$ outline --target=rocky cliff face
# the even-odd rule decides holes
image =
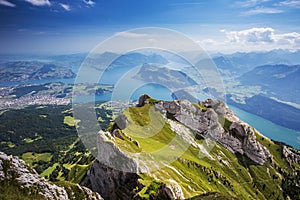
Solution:
[[[187,101],[160,102],[155,105],[158,110],[165,114],[171,114],[175,119],[206,139],[208,137],[218,142],[233,153],[238,153],[246,156],[256,163],[262,165],[268,160],[272,160],[272,156],[266,147],[257,142],[253,128],[239,120],[227,106],[222,101],[214,101],[209,99],[199,104],[204,108],[201,110],[196,108],[191,102]]]
[[[131,191],[138,185],[138,177],[137,173],[133,173],[121,171],[111,168],[105,165],[97,160],[95,160],[88,173],[89,180],[92,186],[92,190],[101,193],[104,199],[119,199],[124,196],[124,199],[129,199],[127,198],[132,197]]]
[[[140,191],[145,187],[139,182],[139,178],[138,172],[135,173],[122,171],[109,167],[96,159],[92,165],[88,173],[88,180],[92,186],[92,190],[100,193],[103,198],[108,200],[121,199],[127,200],[130,199],[140,199],[134,191]],[[161,184],[156,192],[155,199],[184,199],[184,195],[182,190],[180,186],[175,182],[168,184]]]
[[[300,168],[299,163],[300,154],[284,146],[279,145],[264,137],[252,127],[242,121],[222,102],[209,99],[203,102],[193,103],[185,100],[175,101],[158,101],[144,94],[139,100],[137,107],[132,107],[126,110],[117,118],[113,129],[106,132],[100,131],[98,137],[98,157],[89,170],[87,178],[91,184],[93,190],[98,192],[106,199],[183,199],[216,192],[229,199],[233,197],[248,199],[259,199],[295,197],[293,192],[281,192],[288,189],[285,178],[285,174],[292,174],[293,170]],[[215,141],[215,146],[209,148],[209,141]]]
[[[9,156],[2,152],[0,152],[0,181],[8,181],[8,183],[14,182],[18,184],[20,188],[27,189],[29,193],[34,193],[39,195],[46,199],[53,200],[59,199],[61,200],[76,199],[101,200],[102,198],[98,193],[94,192],[87,188],[79,185],[60,186],[47,182],[44,178],[40,178],[38,174],[32,169],[22,160],[18,159],[18,157],[14,156]]]

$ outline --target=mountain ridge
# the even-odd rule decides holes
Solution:
[[[131,107],[123,112],[122,123],[114,122],[107,131],[100,131],[98,137],[98,157],[89,170],[86,181],[90,183],[93,190],[98,192],[106,199],[123,198],[140,199],[151,199],[155,198],[178,199],[192,198],[203,195],[208,195],[215,192],[228,198],[259,199],[265,199],[274,198],[283,199],[288,197],[297,198],[300,193],[300,189],[296,178],[299,173],[300,155],[296,151],[273,142],[245,123],[240,120],[221,101],[209,100],[193,104],[185,100],[168,102],[155,100],[145,94],[140,99],[137,107]],[[181,153],[180,149],[179,140],[181,145],[188,142],[189,146]],[[213,148],[209,148],[210,139],[217,140]],[[155,118],[150,119],[148,114],[156,111]],[[162,147],[168,148],[164,152],[158,153]],[[155,121],[154,126],[150,121],[159,119],[162,121]],[[296,192],[291,192],[292,185]],[[118,124],[125,125],[121,129]],[[109,187],[103,187],[107,182]],[[161,127],[158,122],[164,123]],[[156,130],[155,135],[150,135]],[[146,140],[143,136],[147,136]]]

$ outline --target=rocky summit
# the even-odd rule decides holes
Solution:
[[[255,129],[238,118],[222,101],[209,99],[202,102],[193,103],[186,100],[166,101],[161,101],[153,99],[147,95],[142,95],[139,100],[137,105],[127,109],[108,127],[107,131],[100,131],[97,138],[98,150],[98,155],[88,172],[85,182],[92,190],[97,192],[105,199],[239,199],[300,199],[300,160],[299,151],[273,141],[263,136]]]

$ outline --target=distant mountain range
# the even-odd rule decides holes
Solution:
[[[52,63],[47,62],[35,61],[12,61],[14,62],[10,62],[0,63],[0,83],[10,82],[15,81],[15,82],[19,81],[36,80],[46,79],[65,78],[73,78],[76,76],[75,75],[71,70],[66,67],[60,66],[58,66]]]
[[[223,54],[216,55],[213,59],[217,67],[225,81],[225,86],[229,94],[227,102],[236,106],[246,111],[263,117],[285,127],[293,129],[300,130],[298,123],[300,119],[299,115],[300,111],[299,107],[300,101],[300,51],[292,52],[281,50],[272,50],[274,51],[264,52],[236,53],[227,55]]]
[[[238,88],[252,87],[260,89],[251,92],[255,95],[249,95],[246,88],[245,96],[241,98],[245,101],[243,103],[233,99],[240,98],[238,95],[239,90],[232,92],[228,95],[227,102],[240,108],[246,111],[268,119],[275,123],[288,128],[296,130],[300,130],[299,119],[300,121],[300,111],[299,107],[300,101],[300,65],[290,65],[279,64],[275,65],[267,65],[259,66],[251,70],[236,78],[239,83]]]
[[[127,70],[143,64],[146,63],[167,64],[168,60],[162,56],[157,54],[152,54],[148,55],[140,53],[134,53],[136,52],[128,53],[123,55],[110,52],[103,52],[105,53],[91,55],[84,61],[94,66],[97,70],[97,65],[104,63],[106,63],[111,60],[114,62],[110,63],[109,62],[109,66],[106,66],[108,71],[109,70],[118,69],[118,68],[127,69]]]
[[[276,65],[266,65],[257,67],[250,71],[244,74],[238,78],[241,84],[245,85],[254,86],[259,86],[270,95],[274,96],[280,99],[285,101],[294,102],[300,104],[300,65],[292,65],[290,66],[282,64]]]
[[[220,54],[217,56],[213,56],[213,60],[218,68],[222,70],[228,70],[235,73],[241,74],[251,70],[258,66],[265,65],[274,65],[278,64],[293,65],[300,64],[300,51],[292,52],[284,50],[274,50],[267,52],[254,52],[244,53],[224,54]]]

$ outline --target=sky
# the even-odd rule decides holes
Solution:
[[[286,49],[292,51],[300,50],[300,0],[246,0],[242,1],[226,0],[139,0],[48,0],[0,0],[0,54],[53,54],[85,52],[89,52],[98,44],[115,34],[119,34],[133,28],[152,27],[157,27],[173,29],[186,35],[195,41],[208,52],[220,52],[224,53],[273,50],[271,49]]]

